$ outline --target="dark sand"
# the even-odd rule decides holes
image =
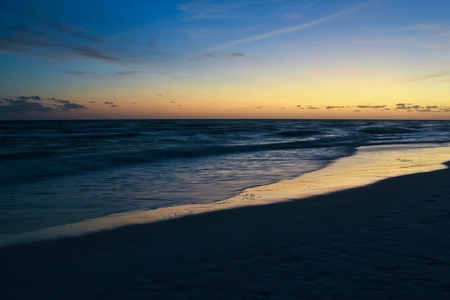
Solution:
[[[290,202],[217,211],[143,225],[134,225],[84,236],[10,247],[0,248],[0,299],[450,299],[450,169],[391,178],[368,186]]]

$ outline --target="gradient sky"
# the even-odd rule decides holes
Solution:
[[[327,0],[171,1],[123,1],[119,0],[97,1],[41,1],[2,1],[0,13],[0,119],[135,118],[319,118],[450,119],[450,0],[390,0],[382,1]]]

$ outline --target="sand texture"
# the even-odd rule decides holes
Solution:
[[[10,247],[0,248],[0,299],[450,299],[450,170],[444,170],[390,178],[367,186],[314,197],[303,200],[217,211],[143,225],[134,225],[88,235]]]

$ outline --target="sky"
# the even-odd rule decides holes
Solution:
[[[450,1],[446,0],[297,0],[266,0],[230,1],[198,0],[133,1],[111,0],[84,1],[18,0],[0,2],[0,120],[29,119],[204,118],[383,119],[450,119]]]

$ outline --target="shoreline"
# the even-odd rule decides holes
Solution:
[[[141,210],[115,214],[68,224],[50,227],[35,231],[6,236],[0,239],[0,248],[13,245],[62,238],[70,236],[79,236],[135,224],[144,224],[226,209],[231,209],[248,206],[266,205],[286,201],[297,200],[368,185],[387,178],[442,169],[446,167],[442,163],[449,159],[450,144],[412,144],[404,145],[392,144],[386,145],[360,146],[352,156],[340,158],[324,168],[312,172],[306,173],[294,178],[266,185],[253,187],[245,189],[236,196],[223,200],[214,202],[197,204],[187,204],[160,208],[152,210]]]
[[[448,257],[450,226],[450,162],[446,162],[446,169],[387,178],[371,184],[306,198],[300,201],[285,201],[266,205],[246,206],[197,214],[146,224],[137,224],[80,236],[0,248],[0,296],[5,299],[78,299],[82,298],[109,299],[220,299],[241,298],[268,299],[393,299],[448,299],[450,292],[450,261]]]

